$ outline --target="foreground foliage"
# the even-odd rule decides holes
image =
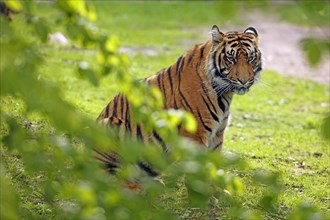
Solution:
[[[68,219],[88,218],[107,219],[151,218],[151,219],[198,216],[190,207],[209,208],[210,212],[209,217],[218,216],[219,212],[228,217],[249,219],[264,216],[277,218],[286,216],[290,218],[322,218],[320,211],[311,203],[302,203],[288,213],[282,213],[278,203],[285,188],[280,174],[271,169],[259,169],[248,166],[244,158],[252,155],[242,155],[238,147],[238,154],[231,152],[220,155],[214,152],[206,152],[186,140],[176,139],[176,126],[182,122],[189,129],[194,130],[194,123],[190,116],[178,111],[165,112],[158,109],[162,104],[159,92],[139,83],[135,76],[127,73],[128,58],[118,52],[119,40],[89,23],[96,19],[96,14],[91,5],[87,5],[82,1],[57,1],[53,9],[60,19],[56,23],[63,28],[76,47],[96,51],[92,56],[97,63],[78,60],[74,64],[77,75],[88,80],[92,84],[99,85],[103,78],[110,77],[114,86],[127,94],[134,105],[137,116],[136,120],[140,120],[150,128],[159,130],[171,145],[175,147],[167,158],[154,146],[143,146],[128,139],[119,142],[114,132],[102,128],[68,101],[61,85],[52,80],[52,75],[59,76],[57,72],[62,67],[54,65],[47,69],[45,65],[51,63],[45,44],[51,26],[43,16],[38,16],[37,6],[32,2],[11,1],[8,5],[15,10],[24,12],[11,22],[1,16],[1,54],[7,54],[1,57],[1,131],[2,138],[1,153],[1,219],[63,218]],[[144,180],[145,190],[140,193],[128,191],[122,187],[124,181],[138,172],[133,164],[143,158],[165,173],[165,186],[149,179]],[[109,176],[98,167],[90,152],[96,146],[101,149],[112,149],[120,152],[123,158],[123,169],[116,178]],[[258,195],[252,204],[242,203],[241,199],[247,187],[255,188]],[[177,205],[188,203],[184,209],[173,207],[171,191],[179,191],[173,195],[185,200]],[[256,117],[240,114],[238,108],[237,117],[245,117],[252,127]],[[310,120],[305,126],[316,126],[314,120]],[[228,133],[229,139],[235,139],[232,133]],[[253,109],[249,103],[241,105]],[[31,195],[22,199],[21,195]],[[233,128],[242,126],[233,124]],[[166,125],[158,122],[165,121]],[[49,71],[46,75],[43,70]],[[253,155],[259,157],[263,155]]]

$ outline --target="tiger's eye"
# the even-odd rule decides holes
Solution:
[[[233,56],[226,56],[226,58],[230,63],[234,63],[234,61],[235,61]]]
[[[248,62],[251,63],[252,63],[252,62],[255,58],[255,54],[253,54],[248,57]]]

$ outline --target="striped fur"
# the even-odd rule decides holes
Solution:
[[[225,127],[226,128],[229,115],[229,109],[234,94],[245,94],[249,89],[259,78],[260,73],[262,69],[261,57],[261,53],[258,48],[258,35],[255,29],[251,27],[247,29],[242,33],[236,32],[221,33],[216,25],[211,30],[212,39],[202,44],[197,45],[178,58],[174,64],[145,79],[146,82],[160,89],[165,99],[164,104],[164,109],[182,109],[193,114],[198,124],[197,132],[193,133],[189,133],[182,127],[178,127],[180,135],[187,137],[201,144],[210,149],[221,149],[223,144]],[[144,131],[143,125],[133,123],[129,104],[126,97],[120,93],[103,109],[97,120],[104,125],[111,125],[118,126],[121,133],[130,132],[133,137],[144,142],[151,141],[157,143],[163,147],[164,151],[168,150],[161,136],[155,132],[148,134]],[[113,159],[110,155],[99,152],[97,154],[100,159],[107,164],[107,167],[111,172],[119,166],[117,158]],[[137,165],[152,176],[156,176],[157,172],[152,169],[148,164],[142,162]]]

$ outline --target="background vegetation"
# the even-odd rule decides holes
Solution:
[[[205,152],[188,141],[175,137],[175,128],[181,122],[193,131],[194,123],[190,116],[181,112],[163,111],[159,109],[162,103],[158,91],[138,83],[138,79],[148,76],[171,64],[185,51],[195,44],[207,40],[199,33],[216,23],[220,26],[229,20],[234,24],[242,21],[234,16],[248,9],[274,10],[267,1],[250,2],[178,2],[174,3],[144,2],[129,3],[88,2],[88,6],[82,1],[60,1],[43,3],[7,1],[7,5],[19,14],[13,14],[12,21],[1,15],[0,47],[1,51],[1,219],[157,219],[166,218],[197,219],[213,218],[320,219],[329,219],[329,141],[329,117],[323,125],[325,140],[321,138],[323,118],[329,113],[329,86],[284,76],[268,70],[264,71],[261,83],[253,88],[249,94],[235,97],[231,112],[233,120],[226,134],[224,153]],[[160,132],[175,149],[166,158],[157,148],[134,143],[128,138],[121,142],[116,138],[116,134],[97,125],[94,120],[101,110],[118,91],[126,93],[134,104],[137,119]],[[300,1],[293,5],[284,4],[275,8],[283,19],[308,26],[311,19],[322,25],[329,25],[329,6],[327,2],[319,1],[312,6],[305,1]],[[139,175],[133,163],[143,157],[164,173],[165,186],[147,178],[141,179],[145,188],[139,193],[126,190],[123,186],[125,180]],[[117,177],[107,175],[98,165],[91,155],[91,149],[96,146],[105,150],[110,148],[119,152],[123,158],[123,168]],[[329,49],[329,40],[309,39],[303,44],[311,64],[317,64],[323,52]],[[68,45],[60,46],[48,41],[48,33],[62,32],[70,38]]]

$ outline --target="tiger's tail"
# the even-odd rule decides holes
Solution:
[[[115,152],[107,153],[99,151],[95,149],[93,149],[93,151],[94,157],[101,161],[104,166],[106,170],[107,171],[111,174],[115,174],[117,169],[119,168],[120,164],[119,157]]]

